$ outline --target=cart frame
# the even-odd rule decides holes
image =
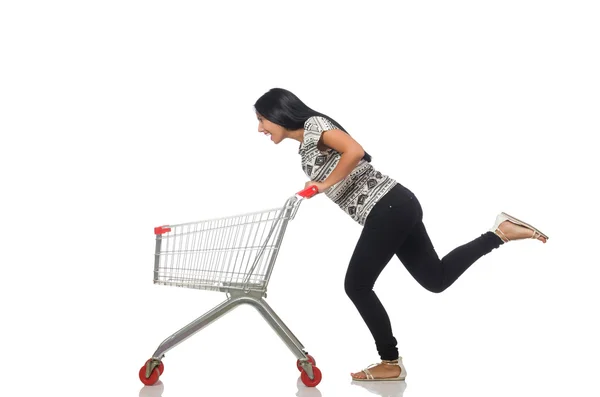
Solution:
[[[222,268],[211,268],[209,273],[205,267],[190,273],[191,261],[187,259],[189,255],[196,255],[195,260],[207,259],[207,250],[165,250],[165,240],[171,236],[164,235],[173,231],[176,238],[190,240],[189,234],[214,233],[216,228],[195,230],[188,233],[175,233],[183,227],[200,224],[196,222],[176,225],[155,227],[156,242],[154,268],[154,284],[221,291],[226,293],[227,299],[165,339],[140,371],[140,378],[145,384],[152,383],[151,378],[156,369],[160,373],[153,379],[155,383],[163,370],[162,360],[167,352],[241,304],[248,304],[256,309],[298,360],[297,367],[302,373],[302,380],[308,386],[316,386],[320,381],[321,375],[313,357],[309,355],[304,346],[269,305],[265,301],[267,288],[288,222],[294,218],[303,199],[309,198],[318,193],[316,186],[311,186],[289,198],[281,208],[207,221],[216,226],[214,222],[229,220],[230,224],[219,228],[248,226],[234,223],[241,219],[247,219],[251,216],[261,216],[260,220],[247,223],[263,223],[263,242],[259,245],[227,246],[220,250],[221,256],[235,248],[237,255],[230,255],[230,262],[223,261]],[[250,252],[255,256],[248,256],[247,261],[242,263],[238,260],[240,252]],[[199,280],[191,276],[202,274],[205,279]],[[169,257],[173,261],[179,259],[169,268],[168,261]],[[218,240],[214,239],[207,239],[207,246]],[[169,279],[174,274],[179,275],[174,282]],[[270,224],[270,229],[265,239],[264,234]],[[214,258],[216,254],[212,251],[209,258]],[[270,215],[263,220],[265,214],[276,214],[276,216]],[[184,269],[187,277],[180,276]]]

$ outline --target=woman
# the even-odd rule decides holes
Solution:
[[[492,228],[472,241],[456,248],[440,260],[434,249],[422,220],[423,212],[417,197],[408,189],[390,177],[381,173],[370,164],[371,157],[335,120],[306,106],[297,96],[287,90],[274,88],[259,98],[254,105],[259,124],[259,132],[269,135],[275,145],[288,138],[300,141],[299,151],[302,167],[310,180],[305,186],[315,185],[320,193],[324,193],[363,228],[347,269],[345,280],[345,290],[370,330],[382,362],[350,375],[355,380],[405,380],[406,370],[399,355],[388,315],[373,290],[376,278],[395,254],[415,279],[427,290],[438,293],[452,285],[462,273],[478,259],[508,241],[531,238],[546,242],[548,237],[535,228],[504,213],[498,215]]]

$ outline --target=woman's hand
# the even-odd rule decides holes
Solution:
[[[305,185],[304,189],[306,189],[311,186],[316,186],[318,190],[316,194],[322,193],[324,191],[328,188],[325,184],[320,182],[309,181],[305,183]]]

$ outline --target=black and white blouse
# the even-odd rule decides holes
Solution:
[[[379,199],[392,189],[396,183],[395,180],[374,169],[372,165],[363,159],[347,177],[323,192],[344,211],[360,224],[364,225],[366,218]],[[304,137],[299,149],[301,160],[302,168],[311,181],[323,182],[335,168],[341,157],[341,153],[329,148],[325,151],[320,151],[317,146],[323,132],[329,130],[338,128],[327,118],[319,116],[313,116],[304,123]]]

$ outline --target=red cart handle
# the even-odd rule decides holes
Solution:
[[[313,185],[297,193],[299,195],[302,197],[306,198],[310,198],[317,194],[318,193],[318,189],[316,185]]]

